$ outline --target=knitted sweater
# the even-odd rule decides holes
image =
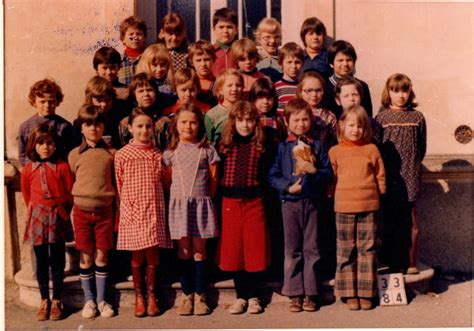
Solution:
[[[114,172],[113,164],[115,150],[106,147],[105,142],[101,141],[95,148],[89,147],[85,142],[71,151],[68,158],[71,169],[75,176],[75,181],[72,189],[72,193],[75,205],[84,210],[91,211],[111,206],[114,200],[115,194],[115,189],[113,180]]]
[[[385,174],[384,165],[380,154],[377,148],[374,144],[366,144],[346,140],[331,148],[329,152],[330,161],[332,166],[336,183],[334,211],[342,213],[353,213],[374,211],[379,209],[379,202],[380,194],[386,193]]]

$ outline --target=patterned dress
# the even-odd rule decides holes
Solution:
[[[400,110],[388,109],[377,114],[376,120],[382,128],[383,132],[383,138],[381,148],[381,152],[386,170],[387,193],[393,198],[398,198],[398,201],[415,201],[420,190],[421,184],[421,164],[426,152],[426,123],[422,113],[412,109]]]
[[[162,160],[161,153],[150,144],[136,144],[132,141],[115,154],[115,174],[120,204],[120,217],[118,231],[117,249],[134,251],[156,246],[163,248],[173,248],[165,220],[165,209],[162,182]]]
[[[329,110],[322,108],[313,108],[312,110],[314,117],[311,130],[311,137],[322,142],[327,152],[333,145],[337,144],[337,120],[335,115]]]
[[[213,238],[219,235],[216,212],[214,205],[210,197],[209,182],[209,165],[213,164],[221,160],[213,146],[206,148],[199,148],[199,143],[190,144],[178,144],[178,146],[174,151],[166,150],[163,155],[164,164],[168,166],[172,167],[172,182],[170,195],[169,214],[169,225],[172,239],[178,240],[183,237],[206,238]]]

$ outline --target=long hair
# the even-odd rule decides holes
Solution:
[[[52,140],[57,149],[58,144],[58,139],[57,134],[54,128],[49,126],[47,123],[43,123],[36,126],[31,132],[28,139],[26,150],[27,157],[33,162],[41,160],[40,157],[36,151],[36,144],[41,144],[47,140]],[[57,153],[56,149],[50,158],[52,161],[56,159]]]
[[[363,134],[361,140],[366,143],[370,143],[372,138],[372,129],[369,118],[366,111],[362,106],[355,105],[344,111],[340,118],[338,122],[337,131],[337,137],[339,142],[341,142],[345,139],[344,132],[347,118],[349,114],[353,114],[356,118],[358,123],[363,127]]]
[[[198,130],[197,139],[199,142],[199,148],[205,148],[209,146],[205,129],[204,122],[204,116],[201,110],[195,105],[192,103],[183,105],[177,109],[175,116],[172,118],[169,129],[170,135],[170,139],[169,143],[167,147],[170,150],[174,150],[178,147],[179,141],[179,134],[177,130],[177,123],[179,119],[181,113],[186,111],[191,112],[195,115],[198,121],[199,126]]]
[[[412,83],[410,79],[406,74],[397,73],[392,75],[388,78],[382,93],[381,104],[386,107],[390,107],[391,103],[390,94],[389,96],[389,91],[399,91],[410,92],[406,106],[407,108],[412,109],[419,105],[414,101],[416,97],[412,87]]]
[[[240,100],[230,107],[228,119],[224,127],[221,138],[222,138],[219,146],[219,150],[223,155],[227,155],[236,143],[235,141],[235,137],[237,133],[235,124],[237,119],[242,119],[246,116],[255,121],[255,130],[251,142],[255,147],[257,151],[262,152],[264,151],[264,135],[263,130],[260,124],[258,111],[254,107],[251,102]]]

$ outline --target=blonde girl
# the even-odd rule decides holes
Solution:
[[[163,156],[164,163],[172,174],[169,209],[169,223],[172,239],[178,241],[178,259],[180,279],[183,291],[183,296],[177,311],[181,315],[203,315],[208,314],[210,310],[206,303],[205,291],[206,287],[205,277],[206,271],[206,240],[219,236],[216,211],[212,200],[217,188],[217,166],[220,159],[214,147],[208,144],[203,123],[203,115],[201,111],[196,105],[191,103],[181,105],[171,123],[170,129],[171,141]]]
[[[387,171],[387,202],[384,208],[384,233],[382,249],[383,261],[394,271],[402,271],[411,274],[419,273],[416,264],[417,243],[419,230],[417,223],[415,209],[415,204],[421,188],[421,164],[426,152],[426,123],[423,114],[415,109],[417,105],[410,78],[406,74],[397,73],[389,76],[382,94],[382,104],[386,109],[378,113],[375,120],[381,125],[383,132],[383,139],[381,147],[381,151]]]
[[[281,66],[278,62],[279,50],[282,38],[282,31],[280,23],[275,18],[263,18],[258,25],[255,34],[258,52],[261,59],[257,64],[257,69],[271,79],[273,83],[274,83],[281,79],[283,74]]]
[[[338,127],[338,136],[339,144],[330,149],[329,155],[334,174],[335,190],[335,202],[337,242],[337,261],[335,291],[335,295],[343,300],[350,310],[371,309],[376,292],[376,250],[375,245],[376,223],[376,213],[379,208],[380,195],[385,193],[385,174],[383,162],[377,147],[371,143],[371,125],[366,111],[360,106],[352,106],[341,115]]]
[[[204,119],[206,132],[208,139],[212,143],[216,143],[220,138],[221,133],[228,117],[230,107],[241,99],[244,81],[242,76],[236,69],[230,68],[224,71],[217,77],[214,89],[214,93],[220,103],[207,112]]]
[[[160,30],[157,39],[158,43],[165,45],[171,57],[174,70],[178,70],[187,67],[187,46],[188,42],[187,37],[187,31],[184,19],[178,14],[170,11],[163,19],[160,26]]]
[[[160,93],[172,94],[172,80],[174,67],[171,64],[172,60],[165,46],[161,44],[154,44],[147,47],[143,53],[137,66],[136,74],[144,72],[153,77]]]
[[[212,71],[212,66],[216,59],[215,50],[211,43],[205,40],[198,40],[198,41],[190,45],[188,49],[188,58],[189,66],[194,69],[199,79],[200,90],[197,97],[199,101],[206,103],[211,107],[217,106],[217,99],[213,93],[213,89],[216,79]]]

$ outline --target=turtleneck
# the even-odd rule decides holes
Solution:
[[[142,53],[142,52],[143,51],[134,49],[127,47],[125,47],[124,51],[128,58],[129,57],[131,59],[135,59],[139,57]]]
[[[244,137],[237,133],[235,133],[234,138],[235,143],[240,144],[246,144],[250,143],[253,137],[253,134],[246,137]]]
[[[361,139],[360,139],[356,141],[352,141],[348,139],[345,139],[338,144],[344,147],[348,147],[363,146],[367,144],[366,142]]]
[[[219,47],[225,50],[229,49],[230,48],[232,43],[228,44],[224,44],[219,41],[215,42],[219,45]]]

